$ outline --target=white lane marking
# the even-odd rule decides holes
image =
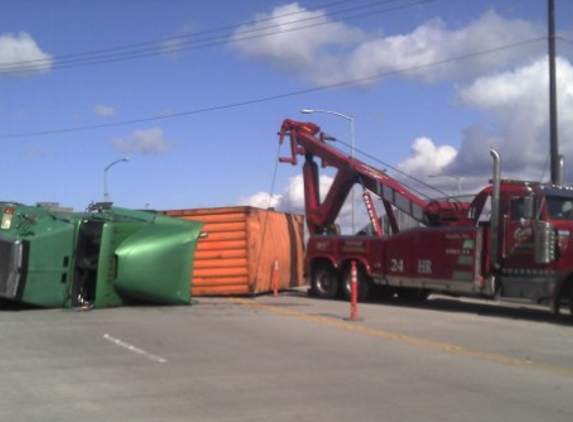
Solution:
[[[103,336],[103,338],[121,347],[130,351],[141,355],[153,361],[160,363],[168,363],[167,359],[157,355],[152,354],[114,337],[106,333]]]

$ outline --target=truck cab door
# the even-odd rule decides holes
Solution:
[[[525,197],[510,197],[503,201],[502,210],[502,223],[500,229],[504,232],[500,238],[504,240],[501,249],[502,257],[501,261],[505,269],[513,267],[518,268],[533,266],[535,262],[535,251],[534,228],[533,220],[529,218],[525,218],[527,206]]]

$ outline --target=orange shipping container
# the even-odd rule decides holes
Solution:
[[[195,255],[194,268],[191,282],[192,296],[251,295],[273,291],[273,269],[278,262],[278,282],[280,290],[304,285],[303,268],[304,251],[303,228],[303,216],[276,212],[245,206],[165,211],[165,215],[205,222],[203,230],[208,235],[199,241]]]

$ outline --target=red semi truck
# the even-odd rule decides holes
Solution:
[[[300,156],[304,157],[303,169],[306,221],[310,234],[305,259],[305,270],[310,279],[311,293],[324,299],[350,295],[350,265],[353,260],[358,263],[359,295],[365,301],[375,290],[383,295],[404,300],[423,300],[432,292],[457,296],[477,297],[507,301],[546,305],[556,314],[566,305],[573,316],[573,188],[533,182],[500,179],[500,156],[495,149],[490,150],[494,165],[492,182],[478,193],[471,202],[427,201],[407,189],[399,181],[327,144],[328,138],[316,124],[287,120],[283,122],[279,135],[280,143],[290,139],[290,155],[278,159],[296,166]],[[363,187],[363,195],[372,225],[372,235],[340,235],[334,223],[349,192],[356,183]],[[319,189],[320,170],[315,158],[321,160],[321,167],[332,167],[337,171],[334,181],[322,201]],[[371,196],[376,195],[382,202],[390,228],[388,233],[383,233]],[[421,224],[417,227],[401,231],[396,212],[403,212]]]

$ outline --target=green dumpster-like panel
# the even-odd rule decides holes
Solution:
[[[155,223],[147,226],[126,238],[114,251],[117,258],[117,277],[114,284],[117,290],[122,296],[155,303],[170,304],[188,304],[191,298],[190,279],[197,239],[204,223],[186,221],[158,216]]]
[[[67,216],[55,216],[44,208],[1,204],[0,215],[2,219],[2,226],[0,230],[0,297],[41,307],[63,307],[67,299],[69,283],[72,278],[71,267],[73,258],[75,225]]]
[[[32,258],[28,260],[26,282],[22,294],[22,300],[28,304],[45,307],[61,307],[65,305],[68,296],[69,288],[68,282],[71,278],[70,266],[74,249],[74,228],[72,224],[60,224],[49,230],[43,231],[36,235],[30,237],[24,242],[28,244],[28,256]]]

